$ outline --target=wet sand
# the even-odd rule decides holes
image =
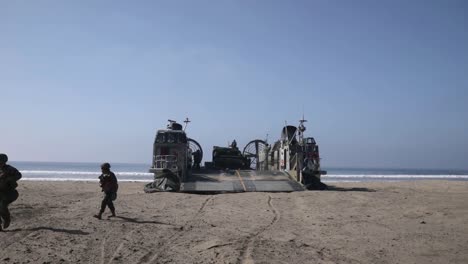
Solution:
[[[468,263],[468,182],[428,181],[377,183],[338,183],[332,191],[313,191],[289,193],[253,193],[202,195],[175,193],[143,193],[143,183],[121,183],[116,204],[118,218],[107,219],[108,210],[101,222],[91,216],[98,211],[101,195],[98,183],[72,182],[41,182],[19,181],[20,198],[10,206],[13,219],[10,228],[0,234],[0,263]]]

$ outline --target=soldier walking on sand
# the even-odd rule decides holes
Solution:
[[[104,192],[104,197],[101,203],[101,207],[99,213],[93,216],[98,219],[102,219],[102,214],[104,213],[106,206],[109,208],[112,214],[110,217],[114,217],[116,216],[115,212],[115,208],[113,202],[117,197],[118,184],[117,179],[114,173],[110,171],[110,167],[111,167],[109,163],[102,163],[101,168],[102,173],[99,177],[100,183],[100,187],[102,188],[102,192]]]
[[[17,182],[22,176],[18,170],[12,166],[6,164],[8,160],[8,156],[5,154],[0,154],[0,231],[9,227],[11,218],[8,206],[17,199],[19,195],[16,189],[18,185]]]

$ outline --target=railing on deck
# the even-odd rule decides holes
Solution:
[[[155,157],[154,168],[159,169],[169,169],[175,171],[179,170],[178,169],[177,158],[175,155],[156,155]]]

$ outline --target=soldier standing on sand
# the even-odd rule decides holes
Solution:
[[[115,208],[113,202],[117,197],[118,184],[117,179],[114,173],[110,171],[110,167],[111,167],[109,163],[102,163],[101,168],[102,173],[99,177],[100,183],[100,187],[102,188],[102,192],[104,192],[104,197],[101,203],[101,207],[99,213],[93,216],[98,219],[102,219],[102,214],[104,213],[106,206],[109,208],[112,214],[110,217],[114,217],[116,216],[115,212]]]
[[[10,224],[11,218],[9,210],[8,205],[13,202],[17,199],[19,195],[15,188],[18,186],[17,182],[22,176],[20,172],[15,168],[5,163],[8,161],[8,156],[5,154],[0,154],[0,231],[7,228]],[[1,225],[3,220],[3,226]]]

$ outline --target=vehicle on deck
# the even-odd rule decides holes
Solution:
[[[232,146],[226,147],[214,146],[213,149],[212,163],[214,168],[223,169],[250,169],[250,159],[244,156],[239,149],[235,146],[230,145]]]

